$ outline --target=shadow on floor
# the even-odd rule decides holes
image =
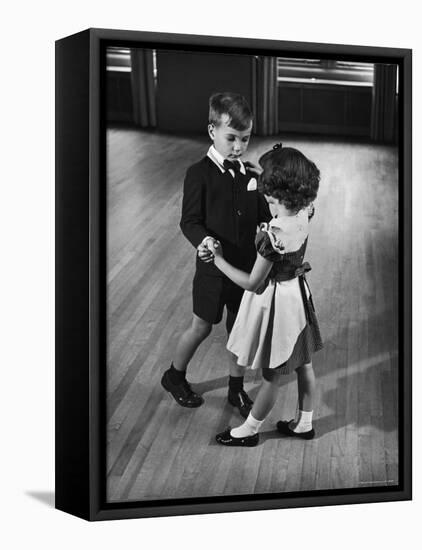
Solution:
[[[25,494],[30,497],[34,499],[51,508],[54,508],[55,504],[55,493],[51,491],[27,491]]]

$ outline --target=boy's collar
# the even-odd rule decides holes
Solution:
[[[207,155],[216,165],[220,170],[223,174],[226,170],[224,167],[224,157],[217,151],[213,145],[211,145],[207,153]],[[239,158],[238,162],[240,163],[240,172],[244,175],[246,174],[246,170],[244,165],[243,163]]]

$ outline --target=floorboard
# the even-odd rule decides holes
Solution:
[[[309,276],[325,346],[315,357],[317,392],[314,425],[318,436],[312,441],[291,440],[277,435],[275,421],[294,417],[297,393],[294,374],[284,378],[277,403],[263,427],[259,445],[251,450],[220,447],[214,441],[215,433],[242,421],[226,400],[229,357],[225,349],[224,323],[216,327],[194,356],[188,376],[196,390],[204,395],[205,405],[194,410],[180,408],[160,386],[160,377],[171,361],[177,341],[191,320],[191,284],[194,272],[195,251],[179,231],[182,185],[185,169],[207,152],[206,138],[178,137],[140,131],[113,128],[107,133],[107,317],[108,327],[107,376],[107,495],[110,502],[224,495],[260,494],[398,484],[398,326],[397,153],[394,148],[353,142],[315,140],[289,136],[254,138],[247,157],[254,161],[276,141],[299,148],[320,167],[322,179],[306,257],[313,269]],[[261,374],[247,372],[246,387],[252,396],[256,395]]]

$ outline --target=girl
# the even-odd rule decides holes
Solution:
[[[259,440],[258,430],[275,403],[281,376],[296,371],[298,388],[298,405],[295,419],[288,422],[283,421],[277,422],[277,429],[281,434],[308,439],[314,438],[312,420],[315,379],[311,361],[311,354],[322,348],[320,333],[305,273],[311,269],[307,262],[303,263],[308,237],[308,224],[313,214],[312,202],[317,194],[320,177],[318,168],[298,150],[277,145],[258,160],[263,169],[259,185],[269,204],[274,218],[267,224],[263,224],[256,238],[257,258],[250,274],[235,268],[224,259],[221,243],[212,244],[215,264],[229,279],[246,290],[226,348],[236,355],[238,366],[262,369],[263,381],[251,411],[243,424],[236,428],[217,434],[216,439],[220,444],[234,446],[256,446]]]

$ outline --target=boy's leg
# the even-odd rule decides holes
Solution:
[[[297,436],[310,439],[314,437],[314,431],[312,427],[312,421],[314,401],[315,391],[315,376],[311,362],[296,368],[298,393],[298,403],[295,418],[289,422],[281,421],[277,423],[277,429],[285,435],[297,435]]]
[[[199,345],[211,333],[212,325],[221,321],[223,309],[222,290],[223,286],[222,277],[207,276],[197,271],[194,278],[192,291],[193,305],[193,316],[191,325],[182,335],[177,345],[174,362],[164,374],[161,381],[162,386],[171,393],[178,404],[187,407],[199,407],[203,402],[203,398],[193,392],[185,376],[188,364]]]
[[[189,328],[182,335],[177,345],[173,363],[176,370],[186,372],[187,366],[196,350],[202,342],[210,333],[212,329],[212,324],[202,319],[195,314],[193,314],[192,322]]]
[[[203,398],[199,395],[193,392],[189,384],[186,380],[186,372],[187,366],[197,348],[201,343],[210,333],[212,329],[212,324],[193,314],[191,326],[185,331],[179,340],[176,350],[174,361],[170,367],[163,375],[161,382],[162,386],[171,394],[179,405],[191,408],[199,407],[203,402]]]
[[[253,403],[245,391],[243,386],[244,382],[244,375],[245,369],[237,364],[235,355],[230,353],[229,378],[228,402],[238,409],[240,414],[246,419],[251,410]],[[227,335],[229,336],[235,321],[239,308],[241,300],[244,291],[229,281],[228,286],[226,291],[228,296],[226,303],[227,316],[226,317],[226,325]]]

